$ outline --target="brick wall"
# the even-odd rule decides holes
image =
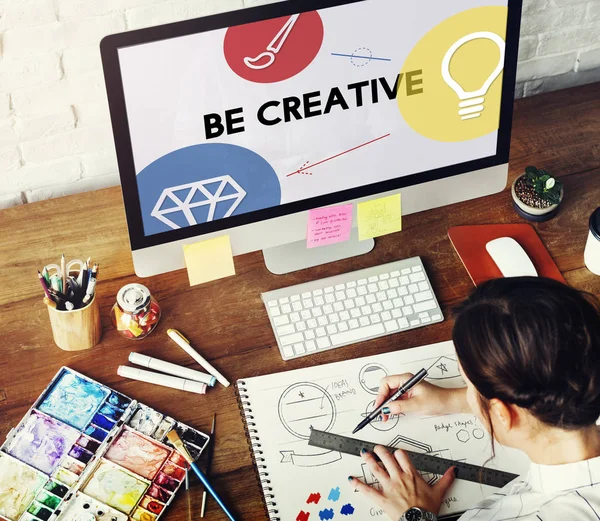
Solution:
[[[100,39],[107,34],[247,7],[270,1],[244,0],[0,0],[0,208],[115,185],[119,183],[98,46]],[[529,96],[542,92],[600,80],[600,0],[525,0],[518,74],[518,96]]]

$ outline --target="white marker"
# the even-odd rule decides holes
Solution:
[[[175,329],[168,329],[167,334],[173,340],[187,353],[197,362],[212,375],[224,386],[226,387],[230,386],[230,382],[196,351],[192,347],[187,339]]]
[[[207,384],[191,380],[161,374],[125,366],[119,366],[117,372],[119,376],[148,383],[176,389],[201,394],[206,394]]]
[[[214,386],[216,382],[216,378],[208,374],[171,363],[139,353],[133,352],[129,354],[129,361],[136,365],[179,377],[204,383],[210,386]]]

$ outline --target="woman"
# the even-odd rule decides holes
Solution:
[[[550,279],[522,277],[498,279],[482,285],[459,307],[452,337],[467,388],[443,389],[423,381],[400,400],[393,402],[384,410],[385,414],[411,413],[432,414],[471,412],[477,415],[498,444],[523,450],[531,460],[530,471],[463,514],[459,521],[600,521],[600,436],[595,422],[600,416],[600,307],[594,298]],[[429,486],[419,475],[404,452],[399,450],[392,455],[379,446],[374,449],[382,463],[377,463],[373,455],[363,451],[363,458],[381,484],[381,492],[350,476],[350,483],[383,509],[393,521],[435,520],[443,499],[454,479],[451,468],[435,486]],[[405,374],[382,379],[376,405],[381,404],[389,394],[412,376]]]

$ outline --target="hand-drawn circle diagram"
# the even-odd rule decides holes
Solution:
[[[364,390],[368,393],[377,396],[381,379],[389,375],[386,368],[379,364],[375,363],[369,363],[360,370],[359,377],[359,381]]]
[[[482,429],[478,428],[475,428],[472,432],[474,438],[479,439],[483,439],[485,435],[485,433]]]
[[[368,424],[376,430],[385,432],[393,429],[398,424],[399,418],[404,414],[393,414],[389,416],[388,420],[384,423],[380,418],[376,418]],[[371,401],[367,406],[363,417],[365,417],[374,410],[375,406],[375,401]]]
[[[304,382],[292,385],[285,390],[279,400],[278,411],[280,420],[285,429],[294,436],[301,439],[309,439],[312,428],[328,432],[334,425],[337,413],[333,399],[327,391],[318,385],[313,383]]]

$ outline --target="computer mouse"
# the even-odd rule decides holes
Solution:
[[[486,249],[498,267],[504,277],[531,276],[537,276],[538,274],[533,264],[527,254],[518,242],[510,237],[503,237],[492,240],[486,244]]]

